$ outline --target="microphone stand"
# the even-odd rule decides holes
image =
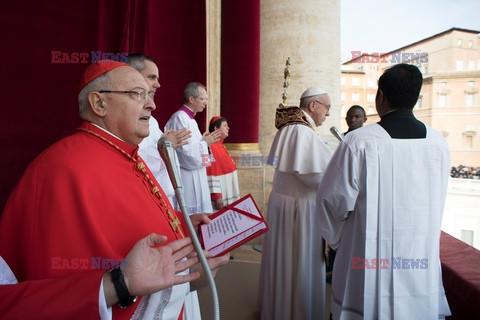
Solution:
[[[176,154],[173,148],[172,142],[166,137],[159,138],[158,145],[160,154],[166,165],[169,176],[175,191],[176,198],[178,202],[185,221],[192,240],[193,245],[203,268],[205,273],[210,290],[212,301],[212,309],[214,320],[220,320],[219,309],[219,305],[218,296],[213,276],[202,248],[199,241],[196,233],[187,211],[185,200],[178,170],[175,159],[176,159]]]
[[[330,128],[330,132],[337,138],[339,142],[342,142],[344,139],[344,135],[341,133],[339,131],[335,126],[333,126]]]

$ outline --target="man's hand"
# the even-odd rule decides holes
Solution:
[[[223,198],[219,198],[213,201],[213,205],[215,210],[219,210],[223,208],[224,207],[224,203]]]
[[[217,257],[212,257],[208,252],[204,251],[207,258],[207,261],[213,276],[215,277],[217,272],[221,267],[229,262],[230,258],[230,253]],[[198,289],[208,284],[202,265],[199,262],[190,268],[190,272],[200,273],[201,277],[195,280],[190,283],[190,290],[193,291]]]
[[[167,130],[163,133],[162,137],[166,137],[172,142],[173,146],[174,149],[178,149],[177,148],[182,146],[188,144],[188,139],[192,136],[191,131],[186,128],[182,128],[182,129],[176,131],[172,130]]]
[[[127,266],[122,271],[127,288],[132,296],[144,296],[167,288],[171,286],[188,282],[199,278],[200,273],[196,272],[190,272],[189,274],[177,275],[177,273],[184,271],[193,266],[198,261],[190,238],[186,238],[174,241],[162,246],[158,246],[166,241],[168,237],[155,234],[151,234],[146,237],[138,241],[127,255],[126,260]],[[104,278],[104,286],[107,305],[110,306],[118,302],[110,276],[107,272]]]
[[[209,224],[211,223],[211,219],[208,216],[208,214],[202,213],[200,214],[193,214],[189,216],[193,226],[196,227],[203,223],[205,224]]]
[[[216,131],[215,131],[211,133],[207,132],[205,132],[202,137],[202,141],[203,139],[207,144],[209,146],[214,143],[220,140],[221,134],[220,132]]]

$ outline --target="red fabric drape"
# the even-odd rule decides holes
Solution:
[[[480,279],[478,266],[480,265],[480,251],[442,231],[440,241],[440,256],[442,268],[442,277],[447,299],[452,313],[451,317],[446,318],[452,320],[480,319]]]
[[[257,143],[259,130],[259,106],[260,84],[260,0],[244,0],[242,1],[222,1],[222,36],[221,55],[222,59],[221,70],[222,75],[221,80],[221,115],[227,118],[231,130],[229,134],[228,143]]]
[[[2,95],[0,110],[0,153],[0,210],[28,164],[44,149],[57,140],[71,133],[80,122],[78,117],[77,88],[82,73],[92,58],[92,52],[112,53],[143,52],[153,57],[158,63],[161,87],[157,92],[155,116],[162,127],[169,117],[182,103],[184,85],[192,81],[206,82],[206,49],[205,0],[174,1],[168,0],[94,0],[76,1],[72,0],[16,1],[3,2],[0,12],[0,38],[2,49],[0,54],[3,65],[0,80]],[[52,63],[54,51],[60,52],[70,58],[83,54],[88,56],[73,63]],[[198,115],[198,123],[204,130],[205,115]]]

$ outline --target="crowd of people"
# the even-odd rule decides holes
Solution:
[[[467,166],[461,165],[457,165],[459,166],[452,166],[450,170],[450,175],[452,178],[467,179],[475,179],[480,180],[480,167]]]

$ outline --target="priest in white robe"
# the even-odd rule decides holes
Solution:
[[[301,95],[300,107],[278,108],[276,116],[276,126],[279,130],[276,135],[272,144],[268,161],[275,169],[272,189],[268,203],[267,220],[271,230],[264,235],[259,291],[259,305],[262,319],[288,319],[325,319],[325,270],[324,247],[318,229],[318,216],[315,211],[316,191],[333,152],[318,135],[315,128],[321,125],[329,114],[330,104],[329,94],[320,88],[309,88]]]
[[[318,223],[316,228],[332,248],[337,250],[333,273],[331,307],[334,319],[441,319],[450,313],[443,288],[439,255],[439,242],[442,218],[449,174],[449,149],[443,136],[414,117],[412,110],[418,98],[422,84],[422,75],[416,66],[400,64],[389,68],[379,79],[376,101],[376,108],[381,119],[379,123],[360,128],[348,134],[335,152],[318,189],[317,204]]]
[[[174,149],[186,144],[188,139],[191,137],[191,132],[185,128],[177,131],[170,130],[165,132],[162,132],[156,119],[152,115],[149,120],[149,125],[150,135],[143,140],[139,145],[139,154],[150,169],[164,191],[173,207],[176,210],[180,210],[172,183],[166,165],[161,156],[158,147],[158,142],[161,137],[167,137],[172,142]],[[178,159],[174,157],[175,165],[179,168]]]
[[[165,126],[165,130],[178,130],[185,128],[191,131],[192,137],[187,140],[187,144],[181,147],[176,149],[181,171],[181,178],[188,214],[201,213],[209,213],[213,212],[210,198],[210,194],[206,171],[206,166],[210,166],[210,156],[208,146],[219,140],[220,134],[215,132],[202,134],[199,129],[194,117],[197,112],[201,112],[206,108],[208,99],[205,86],[197,82],[193,82],[188,84],[184,90],[184,105],[172,115]]]
[[[142,140],[140,144],[138,153],[146,163],[164,191],[171,203],[174,209],[180,210],[175,196],[175,192],[172,184],[165,164],[160,155],[157,144],[159,139],[165,135],[173,144],[175,149],[187,143],[186,140],[191,137],[190,131],[184,129],[176,131],[172,131],[162,132],[156,119],[152,116],[149,117],[149,136]],[[156,92],[161,86],[159,82],[159,71],[156,63],[154,59],[144,54],[136,53],[127,56],[127,63],[140,72],[149,86],[151,91]],[[176,166],[179,166],[178,161]]]
[[[171,182],[166,165],[159,153],[158,146],[158,141],[162,136],[166,136],[172,143],[175,149],[186,144],[188,139],[191,137],[191,132],[185,128],[176,131],[170,130],[162,132],[156,119],[152,116],[149,117],[149,135],[140,142],[138,152],[147,165],[167,196],[172,207],[177,210],[181,210],[175,195],[175,191]],[[127,56],[127,63],[140,72],[149,86],[151,91],[156,92],[161,86],[159,82],[159,72],[158,67],[154,59],[144,54],[136,53]],[[197,292],[193,291],[186,294],[183,312],[183,316],[184,320],[201,320],[200,309]],[[157,300],[165,303],[170,300],[175,301],[172,297],[179,296],[179,290],[173,290],[169,291],[165,290],[163,293],[152,296],[148,302],[149,307],[160,305]],[[179,166],[177,158],[175,165]],[[162,309],[159,306],[158,310]]]

